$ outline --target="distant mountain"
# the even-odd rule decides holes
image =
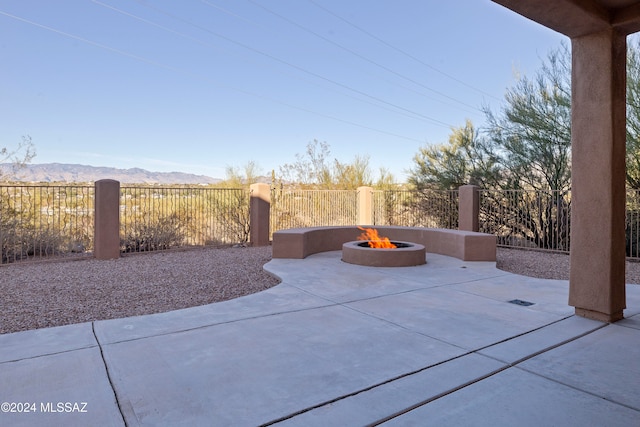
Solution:
[[[73,164],[47,163],[49,164],[29,164],[17,172],[17,176],[12,177],[12,181],[29,182],[56,182],[79,183],[92,182],[103,179],[113,179],[126,184],[216,184],[223,180],[202,175],[198,175],[179,172],[153,172],[138,168],[122,169],[107,167],[97,167],[85,165]],[[11,164],[0,164],[0,175],[12,175]]]

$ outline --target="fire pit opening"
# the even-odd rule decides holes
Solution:
[[[389,248],[387,249],[402,248],[408,248],[413,246],[414,245],[410,243],[400,242],[391,242],[394,246],[394,248]],[[359,241],[358,246],[365,248],[370,248],[370,241]]]
[[[360,235],[358,241],[344,243],[342,247],[342,260],[345,262],[364,266],[385,267],[401,267],[422,265],[426,263],[426,254],[425,247],[420,244],[410,242],[392,241],[385,237],[379,237],[375,229],[366,229],[357,227],[365,232]]]

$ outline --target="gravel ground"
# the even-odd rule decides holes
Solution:
[[[271,259],[271,247],[210,248],[128,255],[116,260],[101,261],[93,259],[53,262],[29,262],[0,266],[0,334],[11,332],[91,321],[163,312],[222,301],[261,291],[280,283],[277,279],[262,270],[263,265]]]
[[[568,254],[528,250],[498,248],[496,265],[500,269],[518,274],[546,279],[552,279],[569,280],[569,276],[570,258]],[[632,261],[626,261],[626,283],[640,284],[640,262]]]
[[[0,266],[0,334],[25,330],[107,319],[155,313],[218,302],[261,291],[276,285],[279,281],[262,270],[263,265],[271,259],[271,246],[238,248],[211,248],[128,255],[116,260],[102,261],[91,259],[68,261],[27,262]],[[497,266],[504,270],[529,276],[552,279],[569,279],[569,255],[498,248]],[[627,262],[627,283],[640,283],[640,263]]]

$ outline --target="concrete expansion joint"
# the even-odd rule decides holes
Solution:
[[[465,348],[434,336],[433,336],[420,332],[408,327],[381,317],[377,316],[365,311],[359,310],[349,305],[350,303],[376,299],[381,297],[378,296],[374,297],[360,300],[356,300],[348,302],[336,304],[338,305],[363,315],[377,320],[401,329],[409,332],[415,334],[447,344],[456,347],[466,350]],[[415,372],[419,372],[427,368],[421,369]],[[407,293],[405,292],[401,292],[398,294]],[[468,354],[472,352],[466,353]],[[457,358],[453,358],[452,360]]]
[[[563,382],[552,376],[548,376],[542,375],[536,371],[525,368],[521,366],[512,366],[515,368],[536,376],[555,383],[572,389],[581,393],[587,394],[596,398],[604,400],[609,402],[638,412],[640,417],[640,408],[631,406],[622,402],[600,395],[591,391],[586,388],[581,388],[569,383]]]
[[[410,406],[369,425],[376,426],[414,410],[472,385],[480,382],[505,371],[514,368],[519,369],[542,378],[548,379],[581,392],[584,392],[599,398],[602,397],[595,394],[561,382],[553,378],[544,377],[538,373],[519,366],[523,362],[527,360],[595,332],[610,325],[608,324],[603,324],[591,330],[529,355],[516,361],[511,363],[496,359],[481,353],[481,350],[500,344],[498,343],[475,350],[458,357],[462,357],[471,354],[477,354],[484,357],[489,357],[505,365],[490,372],[485,375],[459,385],[459,386],[443,392],[423,401]],[[638,409],[609,399],[604,399],[613,403],[638,411]],[[543,329],[548,326],[562,321],[575,316],[571,315],[535,330]],[[513,337],[501,342],[506,342],[518,337]],[[526,335],[534,331],[531,331],[519,336]],[[455,359],[454,358],[442,363],[445,363]]]
[[[475,350],[471,353],[475,353],[484,357],[488,357],[502,363],[506,363],[510,367],[515,367],[525,361],[559,347],[584,337],[610,325],[605,323],[581,334],[572,337],[550,346],[544,348],[536,352],[532,353],[513,362],[508,362],[482,353],[483,350],[499,345],[544,329],[550,326],[564,321],[575,316],[576,315],[570,315],[532,330],[526,332],[521,334],[515,335],[509,338]]]
[[[240,318],[222,322],[211,323],[189,328],[186,328],[142,336],[114,341],[106,343],[105,345],[111,345],[131,342],[143,340],[150,338],[152,338],[173,335],[220,326],[246,321],[276,316],[284,314],[301,312],[309,310],[319,309],[334,306],[340,305],[339,302],[316,307],[296,309],[289,310],[270,313],[262,315],[252,316]]]
[[[329,302],[330,304],[328,305],[337,305],[341,304],[341,303],[325,296],[309,291],[309,290],[302,287],[287,283],[286,284],[286,285],[296,289],[297,290],[312,297],[322,299]],[[286,282],[282,282],[277,286],[280,286]]]
[[[33,356],[26,357],[15,359],[10,360],[0,361],[0,364],[13,363],[19,362],[27,360],[31,360],[55,355],[68,353],[80,350],[88,349],[93,348],[98,346],[97,344],[95,345],[91,345],[60,351],[40,354]]]
[[[100,356],[104,367],[108,382],[113,394],[115,400],[124,425],[128,426],[125,416],[123,412],[121,403],[114,385],[109,368],[104,355],[102,346],[96,334],[95,329],[95,322],[91,322],[92,332],[97,344],[97,346],[100,352]]]
[[[430,398],[412,405],[375,422],[369,424],[368,426],[377,426],[389,421],[435,401],[461,390],[467,387],[480,382],[510,368],[509,366],[505,366],[490,372],[485,375],[467,382],[438,394],[433,396]]]
[[[429,288],[435,288],[451,286],[456,285],[472,283],[477,282],[490,280],[502,277],[508,276],[512,276],[514,273],[504,272],[504,273],[491,276],[482,277],[465,280],[455,282],[445,283],[435,286]]]
[[[339,302],[341,301],[335,301],[322,295],[318,295],[307,290],[292,285],[303,292],[308,294],[325,300],[332,303],[329,305],[299,310],[299,311],[319,309],[328,307],[339,306],[345,308],[363,315],[394,326],[409,332],[413,333],[448,344],[453,346],[460,347],[456,345],[443,340],[414,330],[398,323],[389,320],[382,317],[376,316],[371,313],[357,309],[350,304],[365,301],[371,301],[376,299],[385,298],[389,296],[408,294],[420,289],[413,289],[401,291],[394,293],[389,293],[384,295],[380,295]],[[440,287],[441,286],[435,286],[428,289]],[[449,285],[441,285],[445,287]]]
[[[543,325],[537,328],[532,329],[522,333],[514,335],[510,337],[505,339],[477,349],[472,352],[476,353],[491,347],[505,343],[513,340],[530,334],[544,329],[550,326],[564,321],[570,318],[575,317],[575,315],[569,315],[564,317]],[[502,302],[508,302],[507,300]]]
[[[622,327],[627,329],[636,330],[639,328],[629,324],[625,324],[621,322],[618,322],[614,324],[617,326]]]
[[[539,351],[531,354],[512,363],[511,365],[515,367],[517,365],[523,362],[539,355],[547,352],[577,340],[593,333],[610,325],[611,324],[605,323],[591,330],[585,332],[551,346],[550,346]]]
[[[452,358],[408,372],[375,384],[321,403],[303,409],[271,421],[259,425],[259,427],[266,427],[274,425],[296,417],[310,411],[330,405],[342,400],[362,394],[380,387],[422,372],[432,368],[463,357],[473,353],[474,352],[468,352]],[[471,384],[479,381],[507,368],[506,367],[490,373],[484,377],[474,380],[454,389],[448,390],[423,402],[411,406],[382,419],[369,424],[369,426],[375,426],[408,412],[446,395],[454,392]]]

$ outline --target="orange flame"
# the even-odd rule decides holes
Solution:
[[[358,226],[358,230],[359,229],[365,232],[358,237],[358,240],[367,240],[370,248],[397,248],[397,246],[390,241],[388,237],[380,237],[376,229],[365,228]]]

